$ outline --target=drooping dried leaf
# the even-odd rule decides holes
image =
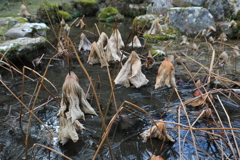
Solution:
[[[106,48],[106,55],[108,63],[110,61],[120,61],[122,55],[122,51],[121,53],[120,48],[124,46],[124,44],[122,40],[120,32],[119,33],[118,29],[115,29],[110,38],[108,41]],[[125,58],[124,54],[123,57],[124,58]]]
[[[228,59],[228,55],[225,51],[221,53],[218,58],[219,65],[221,66],[227,63]]]
[[[89,51],[91,48],[91,42],[89,41],[84,33],[81,33],[79,46],[79,50],[80,52],[82,48],[83,50],[84,51]]]
[[[198,49],[198,45],[197,47],[196,43],[192,43],[191,49],[197,51]]]
[[[129,43],[128,46],[136,48],[141,47],[142,47],[141,43],[137,36],[135,35],[132,42]]]
[[[161,156],[157,155],[159,156],[154,155],[152,156],[151,156],[150,160],[164,160]]]
[[[148,34],[152,34],[153,35],[162,33],[163,30],[160,24],[159,25],[159,20],[157,19],[155,19],[152,24],[150,30],[149,29]]]
[[[214,39],[211,35],[208,40],[210,43],[214,42]]]
[[[233,51],[233,56],[232,57],[233,59],[240,56],[239,47],[238,46],[234,46],[236,47],[232,47],[234,48]]]
[[[79,138],[77,133],[76,128],[72,122],[71,119],[67,119],[67,118],[60,116],[59,118],[59,122],[60,126],[58,136],[58,140],[61,141],[62,145],[66,144],[70,138],[75,144],[77,142]],[[79,120],[78,123],[80,123]]]
[[[24,17],[27,17],[31,15],[28,10],[26,6],[23,4],[22,4],[20,8],[20,12],[17,14]]]
[[[77,25],[76,26],[76,27],[80,27],[82,29],[87,25],[82,21],[84,20],[80,19]]]
[[[148,55],[145,60],[145,64],[146,68],[150,69],[153,65],[155,62],[155,61],[151,53],[149,51]]]
[[[58,52],[63,52],[63,49],[64,51],[67,47],[67,42],[65,38],[64,37],[60,37],[60,38],[57,45]]]
[[[75,73],[71,71],[70,75],[68,74],[65,79],[62,89],[62,97],[60,105],[62,105],[61,106],[58,112],[60,126],[58,139],[62,142],[62,146],[63,145],[70,139],[72,139],[74,143],[78,141],[78,137],[77,130],[81,132],[84,128],[80,122],[79,123],[78,119],[82,119],[85,120],[85,115],[83,114],[88,114],[97,115],[93,108],[91,106],[88,102],[85,97],[85,94],[83,90],[79,84],[78,79]]]
[[[185,100],[190,102],[187,104],[193,107],[196,107],[202,105],[206,103],[207,95],[202,95],[204,96],[201,96],[197,98],[186,98]]]
[[[155,90],[156,89],[160,87],[162,87],[166,85],[166,86],[171,87],[171,86],[175,88],[176,88],[175,75],[175,70],[173,64],[167,59],[165,59],[162,63],[158,69],[158,74],[156,78]]]
[[[216,29],[212,26],[208,27],[207,33],[208,32],[212,32],[210,31],[216,32]]]
[[[114,81],[116,85],[117,84],[122,85],[126,87],[129,87],[131,82],[136,88],[138,88],[148,83],[148,79],[146,79],[146,76],[142,73],[141,68],[141,61],[136,52],[132,51],[132,52],[128,59],[123,66],[117,76]]]
[[[97,44],[100,50],[102,50],[104,47],[105,49],[105,47],[107,44],[109,38],[108,37],[106,33],[104,32],[102,32],[97,42]]]
[[[205,36],[207,34],[207,30],[205,29],[203,29],[202,34],[202,36]]]
[[[218,40],[225,41],[223,42],[227,41],[227,36],[223,31],[218,38]]]
[[[237,27],[237,25],[236,21],[233,20],[229,23],[228,28],[233,28]]]
[[[64,30],[67,34],[70,30],[70,28],[68,24],[65,24],[64,29]]]
[[[209,107],[204,110],[205,112],[204,111],[203,117],[207,118],[208,119],[211,117],[212,113],[211,107],[210,109]]]
[[[91,64],[91,65],[95,64],[99,64],[100,62],[101,66],[102,67],[103,67],[109,64],[106,61],[105,63],[104,56],[105,56],[103,50],[100,50],[96,42],[93,42],[91,46],[90,54],[89,54],[87,63]]]
[[[61,22],[59,23],[63,26],[66,24],[64,19],[62,18]]]
[[[181,37],[182,39],[182,43],[181,41],[180,45],[189,45],[188,39],[187,36],[183,35]]]
[[[145,142],[151,137],[152,138],[157,138],[164,141],[168,141],[175,142],[175,141],[168,133],[167,135],[167,131],[165,123],[161,120],[157,122],[157,126],[155,125],[147,130],[146,130],[142,133],[140,135],[143,139],[144,143]]]

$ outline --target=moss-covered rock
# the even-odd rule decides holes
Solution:
[[[79,10],[78,14],[82,15],[91,16],[95,16],[99,9],[98,4],[96,0],[77,0],[73,1],[74,5],[73,5],[77,10],[78,12]]]
[[[98,16],[99,20],[101,21],[108,22],[117,21],[117,22],[125,20],[124,19],[124,17],[120,14],[118,10],[113,7],[106,7]]]
[[[37,11],[37,18],[39,22],[48,23],[51,21],[53,23],[55,23],[59,21],[58,19],[58,15],[57,15],[59,8],[59,4],[57,3],[51,3],[48,1],[44,1],[44,3],[40,5],[39,9]]]
[[[151,26],[153,21],[156,19],[159,19],[159,23],[163,24],[164,22],[165,17],[161,15],[151,14],[145,14],[147,15],[143,15],[135,17],[133,21],[133,28],[137,31],[144,31],[150,29]]]
[[[17,38],[19,39],[5,41],[4,43],[0,43],[0,53],[4,53],[7,51],[6,55],[5,53],[6,58],[7,58],[12,61],[19,61],[19,58],[20,60],[25,62],[27,61],[31,61],[38,56],[34,54],[37,48],[38,50],[44,46],[46,41],[45,39],[40,37],[36,38],[33,38],[25,37],[23,38]]]
[[[165,24],[166,25],[161,25],[162,29],[163,29],[162,33],[158,34],[148,34],[148,32],[145,32],[143,36],[147,41],[155,43],[159,41],[173,39],[175,39],[180,36],[180,32],[178,31],[179,30],[169,25]]]
[[[59,10],[58,13],[59,17],[61,17],[65,20],[71,20],[72,18],[71,14],[65,11],[63,11]]]

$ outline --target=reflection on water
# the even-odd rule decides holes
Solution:
[[[110,146],[115,159],[127,160],[132,159],[147,159],[153,154],[159,154],[165,159],[176,159],[179,157],[178,152],[178,143],[165,143],[161,151],[162,144],[161,140],[153,139],[151,143],[149,139],[145,144],[139,134],[150,127],[151,122],[145,113],[129,105],[126,105],[131,112],[124,110],[114,124],[109,134]],[[162,118],[166,121],[177,122],[177,107],[179,103],[177,96],[173,93],[170,105],[168,105],[169,98],[173,89],[165,87],[154,90],[155,79],[159,63],[148,70],[143,67],[143,72],[149,81],[147,85],[137,89],[132,87],[128,88],[121,86],[116,86],[114,91],[118,108],[124,101],[128,101],[137,105],[147,111],[154,119],[158,120]],[[102,134],[102,125],[100,116],[86,116],[86,121],[80,121],[86,129],[79,136],[79,141],[74,144],[71,140],[64,146],[57,142],[57,133],[59,128],[58,119],[56,115],[60,105],[54,100],[45,105],[34,112],[50,130],[53,136],[52,148],[74,159],[82,159],[86,160],[91,159],[95,152]],[[1,130],[0,143],[4,144],[4,152],[1,152],[1,158],[6,159],[21,159],[24,155],[24,142],[28,116],[24,116],[22,122],[23,131],[19,127],[19,123],[14,119],[18,118],[20,105],[5,88],[1,86],[0,115],[1,124],[0,126]],[[107,70],[97,65],[92,66],[86,63],[88,52],[80,53],[79,54],[95,86],[103,112],[105,113],[111,91]],[[61,88],[65,77],[68,71],[66,63],[62,60],[53,60],[48,70],[46,77],[55,85],[59,92],[58,95],[50,85],[46,84],[50,91],[56,95],[61,97]],[[32,118],[29,139],[29,155],[33,155],[31,146],[35,143],[43,144],[49,146],[49,132],[34,118]],[[110,37],[115,24],[107,23],[99,23],[93,18],[86,17],[87,31],[85,32],[88,38],[92,42],[98,40],[98,34],[94,24],[96,23],[101,31],[105,32]],[[10,73],[6,72],[3,76],[4,81],[17,96],[21,94],[21,77],[15,75],[12,80]],[[210,143],[206,143],[206,135],[201,132],[195,132],[197,136],[197,143],[199,147],[204,149],[210,154],[214,153],[213,157],[219,157],[218,151]],[[84,72],[74,57],[73,64],[73,70],[77,75],[80,81],[80,84],[86,93],[89,86],[89,82]],[[185,159],[195,159],[195,151],[191,142],[191,135],[187,134],[183,152]],[[127,19],[127,21],[117,24],[117,27],[120,31],[125,42],[131,32],[132,19]],[[28,105],[32,97],[37,81],[33,82],[26,80],[24,102]],[[192,91],[193,85],[185,82],[177,87],[183,99],[192,96]],[[48,151],[38,146],[33,150],[37,159],[47,159]],[[52,98],[44,89],[42,89],[37,100],[36,107],[41,104]],[[110,152],[106,142],[99,153],[97,159],[110,159]],[[74,43],[78,46],[80,39],[78,36],[81,30],[73,25],[70,34],[71,39],[75,39]],[[184,73],[179,64],[176,68],[177,78],[190,79]],[[115,106],[112,102],[106,118],[107,124],[115,113]],[[116,71],[119,64],[110,64],[110,70],[112,77],[116,77]],[[89,99],[94,109],[98,112],[96,103],[90,90],[89,95]],[[45,51],[48,58],[57,53],[53,48],[49,47]],[[168,130],[168,133],[176,140],[178,139],[177,130]],[[228,106],[232,106],[229,110],[236,115],[240,113],[236,110],[237,106],[234,106],[229,102]],[[58,154],[51,152],[50,159],[64,159]],[[181,112],[181,123],[188,124],[185,116]],[[199,149],[200,157],[204,159],[209,156]],[[145,54],[149,48],[135,50],[138,53]],[[48,34],[51,40],[53,40],[54,34],[50,30]],[[131,53],[131,48],[126,47],[126,51]],[[200,121],[202,126],[205,126],[206,121]],[[186,131],[182,131],[180,135],[185,136]],[[47,64],[48,59],[44,59],[44,64]],[[175,127],[171,124],[166,125],[170,127]],[[34,79],[34,75],[28,74]],[[200,125],[198,122],[195,127]],[[55,26],[56,31],[59,28]],[[55,39],[54,45],[57,43]],[[239,125],[234,123],[237,127]],[[38,71],[42,74],[42,71]]]

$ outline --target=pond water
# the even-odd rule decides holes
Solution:
[[[160,155],[165,159],[170,159],[174,160],[179,158],[178,145],[178,135],[176,129],[168,129],[168,133],[175,139],[175,143],[164,143],[164,147],[160,150],[162,144],[161,140],[156,139],[148,140],[145,144],[140,134],[151,126],[151,120],[145,113],[130,105],[125,105],[131,112],[124,109],[116,120],[108,136],[110,144],[111,151],[115,159],[128,160],[132,159],[141,160],[148,160],[153,154]],[[116,111],[115,107],[118,108],[124,101],[128,101],[140,107],[149,113],[155,120],[164,119],[164,121],[174,122],[178,122],[177,109],[180,104],[177,94],[173,94],[169,103],[169,98],[174,88],[162,87],[164,88],[154,89],[156,75],[160,63],[158,61],[150,70],[143,67],[142,71],[150,82],[141,88],[127,87],[116,85],[114,91],[116,101],[116,105],[112,102],[106,118],[106,125],[110,121]],[[86,116],[86,121],[80,121],[86,129],[79,136],[79,141],[74,144],[71,140],[63,146],[57,140],[59,126],[57,113],[60,106],[44,88],[42,88],[36,102],[35,107],[45,104],[34,112],[41,121],[48,127],[51,132],[53,137],[52,148],[57,151],[73,159],[78,159],[87,160],[92,158],[99,144],[102,133],[102,121],[100,116]],[[19,126],[18,118],[19,114],[20,104],[4,86],[0,86],[0,93],[1,97],[0,102],[0,144],[0,159],[26,159],[25,154],[25,137],[29,114],[22,118],[22,126]],[[91,65],[87,64],[88,52],[79,52],[79,55],[94,84],[102,109],[104,114],[111,94],[111,88],[106,67],[100,68],[99,65]],[[33,159],[33,151],[37,159],[48,159],[48,150],[38,146],[32,147],[36,143],[48,146],[50,141],[49,132],[32,116],[29,134],[28,154],[30,159]],[[118,28],[125,43],[131,33],[131,29],[132,19],[128,19],[124,22],[115,24],[109,23],[100,23],[94,18],[87,18],[86,19],[87,28],[85,33],[91,42],[98,40],[98,34],[94,24],[99,25],[99,30],[104,32],[110,37],[114,26]],[[60,57],[51,62],[46,76],[57,89],[58,93],[47,82],[43,82],[55,98],[56,96],[60,102],[61,92],[61,88],[68,70],[67,63]],[[194,131],[197,144],[200,149],[198,151],[200,159],[216,159],[221,158],[220,152],[217,148],[209,139],[208,135],[199,131]],[[190,52],[187,47],[178,45],[181,40],[175,40],[171,45],[175,48],[166,50],[166,54],[171,54],[184,52],[205,65],[209,65],[208,54],[211,54],[208,48],[203,45],[201,50],[197,52]],[[180,79],[184,81],[178,84],[178,90],[182,99],[194,97],[192,95],[194,87],[193,83],[187,83],[190,79],[182,65],[176,65],[176,80]],[[3,81],[13,92],[16,96],[20,96],[22,92],[22,78],[19,74],[13,73],[13,79],[9,71],[0,69]],[[239,99],[236,104],[221,96],[223,102],[231,118],[233,127],[239,128]],[[24,103],[30,108],[32,107],[37,81],[31,81],[26,78],[24,88]],[[73,65],[72,69],[79,78],[81,86],[86,93],[89,87],[89,80],[78,62],[75,56],[73,56]],[[186,136],[186,141],[182,151],[184,159],[196,159],[196,154],[192,142],[191,133]],[[42,51],[37,52],[38,55],[45,54],[45,59],[43,59],[43,69],[37,71],[43,75],[44,68],[52,56],[57,53],[49,44],[47,47]],[[239,57],[236,61],[237,67],[236,71],[232,69],[232,63],[226,66],[225,69],[228,73],[228,78],[238,80],[239,82],[240,74]],[[146,45],[146,47],[134,50],[138,53],[146,56],[149,49],[156,48],[164,48],[170,41]],[[111,159],[110,152],[108,145],[104,143],[96,159]],[[77,47],[80,39],[78,36],[81,30],[73,25],[69,37],[73,40]],[[196,73],[200,67],[187,59],[183,58],[190,71]],[[89,90],[88,99],[95,110],[99,114],[96,102],[91,89]],[[109,70],[113,79],[116,75],[119,63],[110,64]],[[216,102],[216,106],[222,117],[224,125],[228,128],[227,119],[222,110],[220,105]],[[206,120],[199,120],[194,127],[205,127],[209,126]],[[56,47],[56,42],[52,29],[48,34],[49,39]],[[50,159],[66,159],[58,154],[51,152]],[[195,108],[187,107],[189,113],[203,110],[199,107]],[[181,124],[189,125],[186,118],[181,112]],[[197,116],[189,114],[191,123],[193,123]],[[30,71],[26,71],[27,75],[34,79],[36,78]],[[126,47],[125,51],[130,53],[133,49]],[[187,131],[181,130],[181,136],[183,137]],[[176,126],[171,124],[167,124],[168,128]],[[205,52],[204,55],[197,57],[201,52]],[[218,54],[219,47],[215,46]],[[201,150],[204,150],[210,154],[206,154]],[[55,30],[58,31],[58,27],[54,26]],[[236,41],[229,42],[233,44],[237,42]],[[202,77],[195,77],[196,80]],[[23,109],[23,114],[27,110]],[[140,39],[143,45],[143,39]],[[227,50],[232,51],[229,47]]]

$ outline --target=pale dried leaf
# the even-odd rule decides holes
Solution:
[[[208,40],[210,43],[214,42],[214,39],[211,35]]]
[[[150,160],[164,160],[161,156],[157,155],[159,156],[154,155],[152,156],[151,156]]]
[[[116,28],[115,30],[108,41],[106,48],[106,55],[108,63],[110,61],[120,61],[122,53],[120,50],[120,48],[124,46],[124,44],[122,40],[121,36],[118,30]],[[124,58],[125,58],[124,54],[123,57]]]
[[[160,24],[159,25],[159,20],[157,19],[155,19],[152,24],[150,30],[149,29],[148,34],[152,34],[153,35],[162,33],[163,30]]]
[[[167,131],[165,123],[161,120],[158,122],[157,123],[157,127],[155,124],[152,128],[151,126],[148,130],[146,130],[142,133],[139,135],[142,137],[144,142],[146,142],[150,137],[153,138],[157,138],[164,141],[168,141],[175,142],[175,141],[168,133],[167,135]]]
[[[198,49],[198,45],[197,47],[196,43],[193,43],[191,47],[191,49],[195,50],[196,52]]]
[[[116,85],[117,84],[122,85],[126,87],[129,87],[131,82],[136,88],[138,88],[148,83],[148,80],[147,80],[145,75],[141,72],[141,61],[136,52],[132,51],[132,52],[128,59],[123,66],[117,76],[114,81]]]
[[[90,54],[89,54],[87,63],[91,64],[91,65],[95,64],[99,64],[100,62],[101,66],[102,67],[103,67],[109,64],[106,62],[105,62],[104,58],[105,54],[104,56],[105,53],[101,50],[99,48],[96,42],[93,42],[91,46]]]
[[[86,24],[84,23],[82,19],[81,18],[76,26],[77,27],[81,26],[80,27],[82,30],[84,28]]]
[[[135,35],[132,42],[129,43],[128,46],[136,48],[141,47],[142,47],[141,43],[137,36]]]
[[[109,38],[108,37],[106,33],[104,32],[102,32],[97,42],[97,44],[100,50],[102,50],[104,47],[105,49],[105,47],[107,44]]]
[[[234,46],[236,47],[232,47],[234,48],[233,51],[233,57],[232,55],[233,58],[238,57],[240,56],[239,49],[239,47],[238,46]]]
[[[181,45],[188,45],[189,44],[187,36],[183,35],[182,37],[181,35],[182,41],[180,44]]]
[[[208,31],[206,32],[212,32],[210,31],[216,32],[216,30],[213,26],[209,26],[211,27],[208,27]]]
[[[219,65],[223,65],[227,63],[228,59],[228,55],[225,51],[221,53],[218,58]]]
[[[20,12],[17,14],[21,16],[27,17],[31,15],[28,10],[26,6],[23,4],[22,4],[20,8]]]
[[[229,23],[228,28],[233,28],[237,27],[237,25],[236,21],[233,20]]]
[[[61,22],[60,23],[62,26],[66,24],[64,19],[62,18]]]
[[[175,75],[175,70],[173,64],[167,59],[165,59],[160,66],[158,70],[158,76],[157,74],[155,88],[156,89],[160,87],[162,87],[166,85],[166,86],[171,87],[171,86],[175,88],[176,88]]]
[[[219,37],[218,40],[225,41],[227,41],[227,35],[223,32],[222,32]]]
[[[67,117],[72,119],[72,124],[75,120],[79,119],[83,119],[84,121],[85,119],[84,113],[89,114],[97,115],[93,108],[92,108],[88,102],[85,97],[85,94],[79,84],[78,79],[74,72],[71,72],[71,74],[66,76],[65,81],[62,88],[62,95],[61,106],[58,113],[58,116],[62,116],[63,117],[65,116],[65,112],[69,111],[69,117]]]
[[[70,30],[70,28],[68,24],[67,23],[64,27],[64,30],[67,34]]]
[[[91,50],[91,42],[89,41],[84,33],[82,33],[80,37],[79,50],[80,52],[82,48],[84,50],[82,51],[87,51]]]

